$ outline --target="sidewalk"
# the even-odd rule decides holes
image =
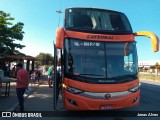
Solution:
[[[47,77],[45,75],[45,78],[39,86],[35,88],[33,92],[28,96],[24,103],[24,111],[54,111],[53,106],[53,88],[49,88],[48,83]],[[61,96],[61,94],[58,102],[58,106],[57,107],[59,111],[64,110],[63,106],[63,102]],[[14,110],[17,111],[18,111],[18,109]]]
[[[41,81],[40,79],[40,84],[37,83],[32,85],[32,90],[30,94],[26,95],[26,94],[24,95],[25,101],[24,100],[25,111],[53,111],[53,89],[49,88],[48,85],[47,76],[42,76]],[[16,94],[16,81],[11,81],[10,86],[10,95],[6,97],[3,95],[0,96],[0,111],[16,111],[18,107],[18,102]]]
[[[4,85],[2,91],[3,91],[0,97],[0,111],[15,111],[13,110],[17,107],[15,106],[18,106],[18,102],[16,94],[16,81],[11,81],[10,84],[10,95],[5,97],[4,93],[5,87]],[[38,84],[34,84],[32,87],[33,91],[37,86],[38,88]],[[24,98],[27,98],[28,95],[27,96],[25,93]]]

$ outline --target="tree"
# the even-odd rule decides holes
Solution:
[[[51,54],[47,53],[41,53],[35,57],[40,61],[37,61],[36,64],[37,66],[42,65],[53,65],[53,62],[54,58]]]
[[[24,25],[23,23],[19,22],[15,24],[12,23],[14,22],[11,22],[15,19],[11,17],[9,13],[6,13],[2,11],[0,11],[0,56],[8,55],[14,53],[14,50],[17,48],[21,49],[26,46],[19,44],[13,42],[16,40],[20,40],[20,42],[23,38],[24,31],[22,30]]]
[[[155,67],[157,70],[157,75],[158,77],[158,73],[160,69],[160,66],[158,62],[156,62]]]

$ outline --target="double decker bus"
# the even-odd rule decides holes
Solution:
[[[64,105],[65,109],[74,110],[104,110],[126,108],[130,107],[134,107],[138,105],[140,100],[140,82],[138,78],[138,61],[136,45],[135,36],[145,36],[150,38],[152,43],[153,51],[156,52],[159,50],[159,42],[158,38],[154,33],[146,31],[138,32],[133,33],[132,28],[126,15],[123,13],[116,11],[93,8],[67,8],[65,12],[64,28],[58,28],[56,35],[56,42],[55,57],[56,55],[56,49],[60,49],[62,72],[61,70],[62,75],[61,79],[55,79],[54,84],[54,104],[56,110],[56,105],[58,98],[60,85],[62,85],[63,97]],[[55,58],[55,69],[56,67],[56,56]]]

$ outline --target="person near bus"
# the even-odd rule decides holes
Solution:
[[[32,71],[30,77],[30,79],[31,87],[34,82],[35,85],[36,75],[35,71]]]
[[[16,78],[17,76],[17,80],[16,91],[18,100],[20,108],[20,110],[19,108],[20,112],[23,112],[24,110],[24,99],[23,94],[24,96],[25,91],[28,87],[29,81],[28,74],[27,70],[23,69],[23,64],[19,63],[16,65],[17,74]]]
[[[41,75],[40,69],[39,71],[37,68],[36,75],[36,80],[39,82]]]
[[[54,67],[52,66],[50,66],[48,70],[48,82],[49,88],[52,88],[53,75],[53,73]]]

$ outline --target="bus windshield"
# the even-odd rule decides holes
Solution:
[[[91,41],[75,39],[70,38],[66,38],[65,41],[65,52],[64,50],[65,56],[65,74],[71,76],[76,76],[80,78],[86,78],[89,82],[93,82],[97,81],[97,83],[100,82],[107,82],[107,80],[113,82],[118,82],[117,80],[121,79],[125,80],[123,77],[128,76],[132,78],[129,80],[135,79],[135,75],[137,75],[137,60],[136,43],[134,42],[107,42]]]
[[[102,31],[114,33],[132,33],[132,29],[128,20],[125,14],[119,12],[107,10],[96,9],[90,8],[80,9],[82,8],[68,8],[70,9],[66,9],[65,16],[65,29],[73,30],[77,31],[79,30],[83,31],[87,30],[92,31]]]

